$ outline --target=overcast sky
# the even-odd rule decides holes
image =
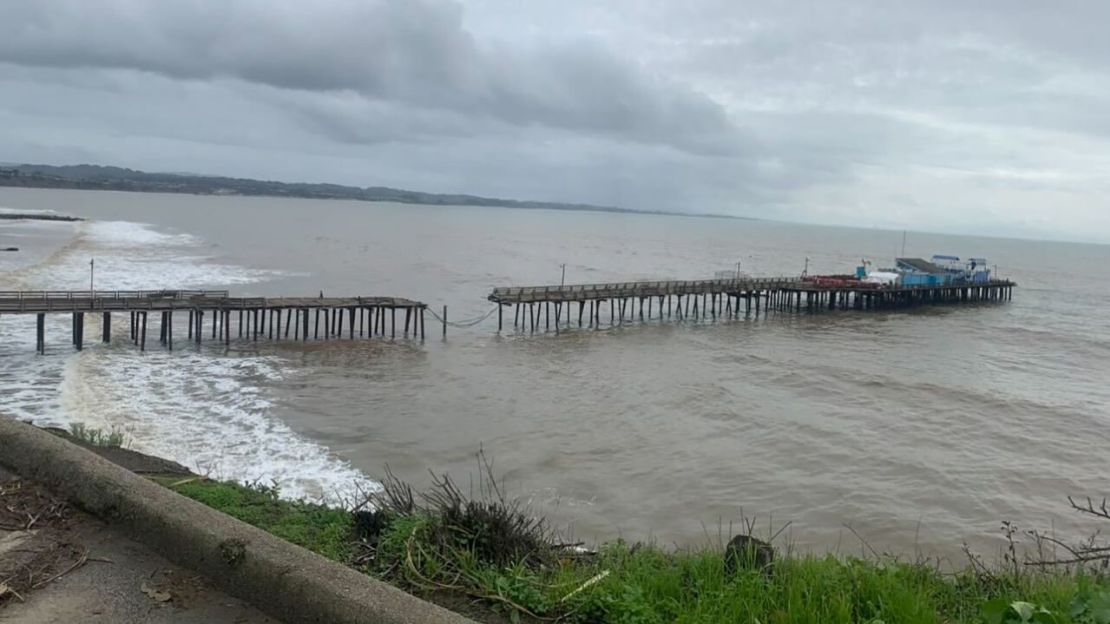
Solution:
[[[720,213],[819,223],[1110,241],[1110,36],[1110,2],[821,0],[758,3],[729,0],[6,0],[0,6],[0,161],[113,164],[148,170],[198,172],[294,181],[319,181],[683,211]]]

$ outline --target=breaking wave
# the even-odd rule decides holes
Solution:
[[[34,353],[34,320],[30,317],[11,316],[0,319],[0,383],[6,390],[0,397],[0,412],[38,424],[65,427],[78,421],[90,427],[123,429],[133,449],[171,459],[201,473],[224,479],[274,481],[286,496],[335,501],[352,494],[354,487],[376,487],[366,477],[323,447],[300,436],[272,414],[273,400],[266,389],[298,372],[278,356],[185,350],[171,352],[153,349],[141,354],[126,342],[126,315],[117,315],[113,344],[90,344],[79,354],[68,344],[70,317],[57,314],[47,320],[47,355],[39,356]],[[188,234],[160,232],[145,224],[115,221],[78,223],[69,239],[59,239],[54,250],[41,250],[43,260],[0,275],[0,289],[88,289],[90,259],[95,259],[95,285],[98,290],[176,288],[215,288],[260,282],[281,277],[283,273],[244,267],[219,261],[202,240]],[[88,341],[97,334],[89,317]]]

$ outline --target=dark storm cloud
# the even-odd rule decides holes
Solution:
[[[776,3],[733,0],[176,0],[7,0],[0,15],[0,160],[100,161],[139,167],[485,194],[897,228],[909,227],[1110,240],[1110,101],[1110,39],[1101,34],[1110,4],[1095,2],[811,0]]]
[[[357,93],[374,102],[398,102],[414,107],[485,117],[521,126],[534,125],[607,134],[634,141],[667,144],[695,152],[728,153],[738,150],[740,135],[718,103],[614,56],[604,46],[585,40],[508,49],[492,41],[479,44],[463,27],[461,5],[435,0],[339,0],[305,3],[240,0],[213,2],[89,2],[85,0],[20,0],[6,5],[0,27],[0,60],[25,65],[135,69],[188,80],[232,77],[286,89]],[[342,124],[342,117],[321,124]]]

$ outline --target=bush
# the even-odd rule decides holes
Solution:
[[[125,433],[119,428],[114,426],[107,432],[97,428],[88,428],[82,423],[72,423],[69,430],[70,436],[76,440],[93,446],[113,448],[121,448],[130,443]]]

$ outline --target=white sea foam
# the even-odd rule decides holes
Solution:
[[[99,290],[158,289],[171,285],[176,288],[199,288],[223,285],[230,286],[260,282],[282,276],[282,272],[260,269],[253,269],[219,262],[208,256],[197,254],[198,249],[203,248],[203,242],[191,235],[163,233],[143,224],[124,222],[88,222],[82,224],[75,238],[41,263],[13,272],[12,277],[25,289],[55,288],[60,289],[88,289],[90,274],[90,260],[95,260],[94,286]]]
[[[117,315],[113,345],[98,345],[97,319],[87,318],[87,349],[76,354],[68,344],[70,318],[60,314],[47,318],[47,356],[34,353],[34,320],[28,317],[4,317],[0,326],[0,413],[42,424],[66,427],[78,421],[91,427],[120,428],[128,432],[132,448],[171,459],[220,479],[276,481],[284,495],[334,501],[376,484],[323,447],[301,437],[273,415],[272,390],[283,378],[297,373],[276,356],[238,355],[204,349],[168,352],[158,348],[141,353],[127,343],[126,315]],[[39,263],[13,271],[3,278],[4,288],[43,289],[88,288],[89,258],[95,258],[97,289],[188,288],[228,286],[272,279],[280,273],[237,266],[212,259],[204,242],[188,234],[160,232],[146,225],[126,222],[87,222],[80,224],[74,237]]]
[[[0,213],[36,214],[57,214],[57,211],[46,209],[17,209],[0,205]]]
[[[170,233],[160,232],[145,224],[123,221],[94,221],[88,223],[88,237],[97,245],[101,247],[126,248],[139,248],[156,245],[161,246],[197,246],[204,244],[197,237],[184,233]]]
[[[355,469],[331,456],[328,450],[299,436],[281,421],[271,416],[272,404],[265,389],[296,373],[278,358],[259,356],[240,358],[197,352],[151,350],[139,356],[132,348],[121,346],[87,351],[67,361],[62,383],[62,410],[69,422],[82,416],[88,426],[122,429],[132,440],[132,449],[175,460],[198,472],[225,479],[276,482],[286,496],[333,501],[352,495],[356,488],[372,487],[372,483]]]
[[[20,238],[37,237],[49,232],[58,232],[64,235],[67,230],[72,231],[79,225],[75,222],[40,220],[0,220],[0,230],[5,238]]]

